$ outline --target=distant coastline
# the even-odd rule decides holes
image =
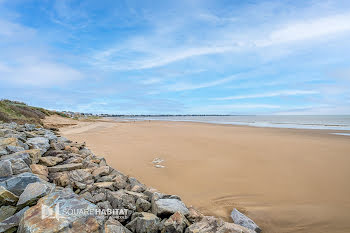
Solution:
[[[110,119],[128,121],[130,120],[135,121],[151,120],[162,121],[173,121],[196,122],[218,124],[222,124],[241,125],[257,127],[287,128],[296,129],[306,129],[331,130],[350,131],[350,115],[277,115],[114,115],[109,117]]]

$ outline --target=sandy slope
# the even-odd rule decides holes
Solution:
[[[323,131],[257,128],[195,123],[171,122],[137,122],[121,123],[99,122],[83,122],[73,126],[61,129],[62,134],[73,140],[86,141],[88,146],[97,154],[104,156],[113,167],[138,178],[145,183],[164,192],[179,194],[187,204],[193,204],[207,214],[220,216],[228,220],[230,209],[237,207],[244,211],[252,218],[267,232],[350,232],[350,137],[333,135]],[[156,156],[164,159],[165,168],[154,168],[151,162]]]

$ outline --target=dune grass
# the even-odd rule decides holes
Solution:
[[[30,106],[22,102],[9,100],[7,99],[2,99],[4,100],[0,100],[0,121],[5,122],[7,122],[28,123],[42,124],[41,119],[45,118],[45,116],[54,115],[52,114],[57,114],[64,117],[67,117],[64,113],[51,111],[43,108],[36,107]]]

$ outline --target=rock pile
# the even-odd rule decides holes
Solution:
[[[186,206],[178,196],[164,194],[141,183],[137,179],[125,175],[109,166],[104,158],[95,155],[82,143],[73,142],[56,134],[50,130],[30,124],[20,125],[13,123],[0,124],[0,232],[19,232],[23,233],[46,232],[82,232],[125,233],[129,232],[146,233],[160,232],[164,233],[229,232],[254,233],[254,230],[232,223],[224,222],[218,218],[204,216],[194,208]],[[247,226],[247,221],[241,221]]]

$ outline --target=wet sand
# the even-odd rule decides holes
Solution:
[[[206,214],[219,216],[230,222],[229,214],[234,207],[242,210],[267,232],[350,232],[350,137],[330,134],[326,131],[262,128],[183,122],[137,122],[117,123],[96,121],[62,128],[61,133],[72,140],[81,142],[85,141],[90,149],[100,156],[104,156],[112,167],[137,178],[144,183],[166,193],[176,194],[182,197],[186,204],[195,206]],[[164,168],[155,168],[151,162],[156,156],[164,159]]]

